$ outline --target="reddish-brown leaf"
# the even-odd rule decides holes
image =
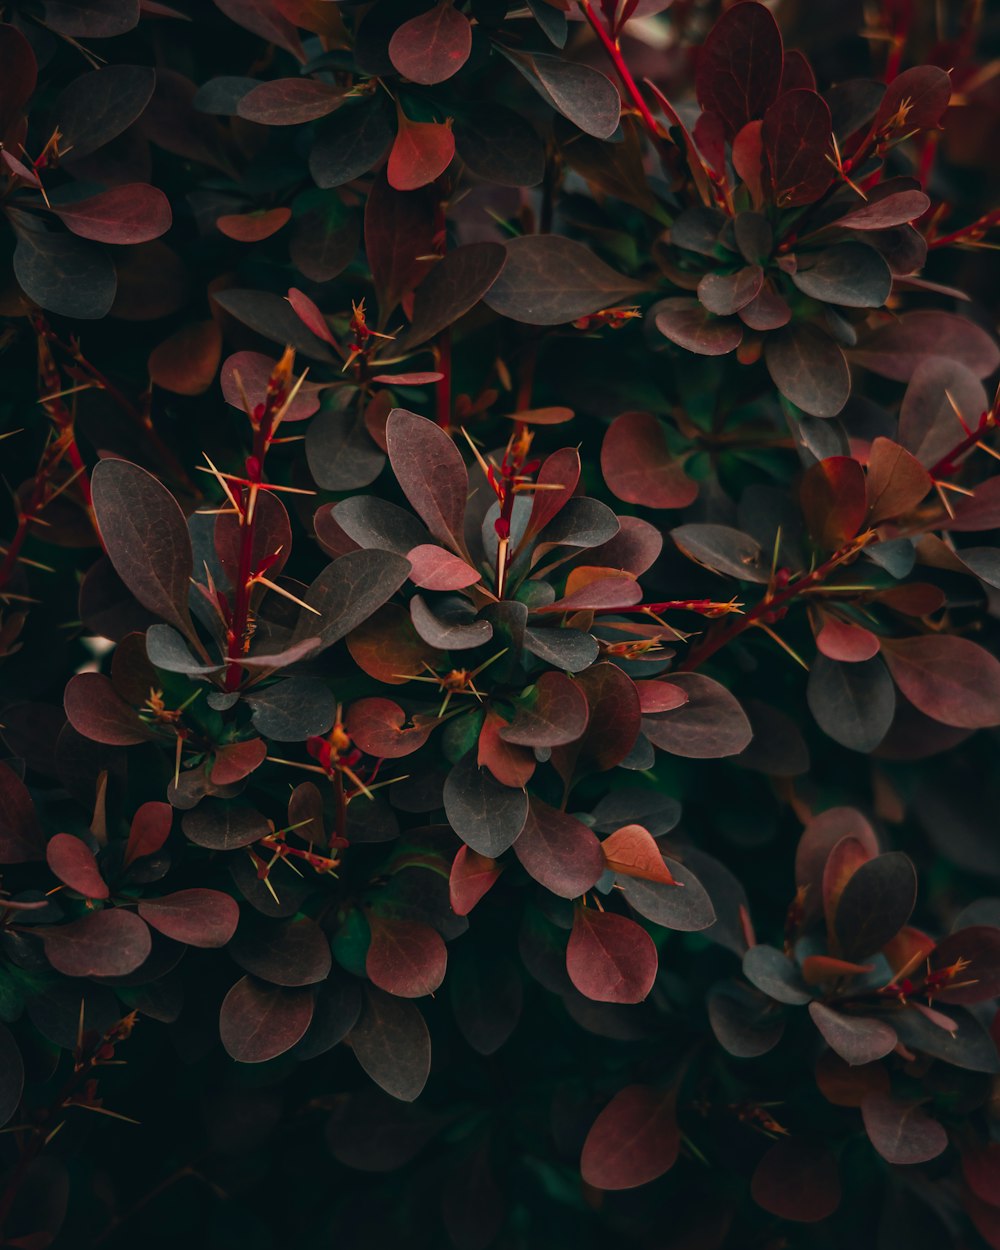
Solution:
[[[107,677],[97,673],[82,673],[73,677],[67,685],[64,694],[64,708],[71,725],[82,735],[94,741],[117,746],[127,746],[146,741],[153,735],[134,710],[118,695]]]
[[[345,727],[352,740],[362,751],[380,758],[397,758],[410,754],[424,744],[437,723],[433,717],[407,724],[407,713],[392,700],[378,697],[360,699],[351,705],[346,714]]]
[[[487,709],[479,735],[477,761],[480,768],[487,767],[497,781],[506,786],[523,789],[533,774],[536,766],[535,754],[530,748],[506,742],[500,734],[508,723],[493,709]]]
[[[170,202],[160,189],[143,183],[135,183],[112,188],[91,197],[66,204],[55,204],[53,209],[70,231],[81,237],[99,242],[124,245],[146,242],[158,238],[170,228],[172,221]]]
[[[608,869],[620,875],[671,885],[678,884],[664,861],[663,856],[655,840],[646,828],[637,824],[629,824],[618,829],[603,841],[602,848]]]
[[[120,908],[112,908],[91,913],[68,924],[49,926],[36,930],[44,942],[46,955],[53,968],[69,977],[124,976],[132,972],[142,964],[151,951],[151,938],[147,924],[134,913]]]
[[[751,1190],[754,1200],[765,1210],[784,1219],[798,1222],[811,1223],[826,1219],[835,1212],[841,1201],[841,1184],[835,1160],[826,1147],[800,1138],[788,1138],[775,1143],[762,1158],[756,1169],[751,1182]]]
[[[588,1133],[581,1156],[581,1171],[584,1181],[596,1188],[608,1190],[623,1190],[643,1185],[665,1174],[676,1163],[680,1146],[680,1133],[676,1117],[676,1091],[659,1090],[643,1085],[631,1085],[619,1091],[598,1116]]]
[[[550,891],[564,898],[577,898],[592,888],[601,876],[605,866],[600,843],[593,831],[574,817],[532,797],[526,822],[514,845],[515,852],[521,864],[532,877]]]
[[[503,869],[494,859],[480,854],[467,846],[461,846],[456,854],[449,877],[449,892],[452,909],[459,915],[467,915],[497,881]]]
[[[718,115],[730,140],[747,122],[761,118],[777,97],[781,82],[783,58],[782,38],[774,18],[764,4],[744,3],[730,7],[715,24],[701,49],[697,62],[696,89],[701,107]]]
[[[216,220],[216,227],[221,233],[234,240],[247,243],[256,243],[270,237],[283,227],[291,218],[291,209],[287,207],[280,207],[268,210],[260,210],[239,214],[229,214],[221,216]]]
[[[410,578],[416,586],[426,589],[440,591],[457,590],[476,584],[482,580],[481,574],[463,559],[444,549],[433,544],[422,544],[408,551],[406,556],[411,566]]]
[[[396,138],[391,149],[387,166],[387,175],[390,186],[399,191],[413,191],[430,184],[446,170],[455,155],[455,141],[450,123],[413,122],[399,111],[398,115],[399,123]]]
[[[865,522],[867,503],[864,472],[856,460],[845,456],[834,456],[812,465],[803,477],[800,492],[803,511],[810,533],[818,545],[825,551],[837,550],[856,536]]]
[[[897,518],[911,511],[921,503],[933,486],[930,475],[917,458],[904,448],[886,438],[880,437],[874,440],[870,449],[866,485],[869,512],[868,523],[874,526],[885,520]]]
[[[439,933],[428,925],[412,921],[384,918],[370,911],[367,916],[371,936],[365,967],[370,980],[380,988],[399,997],[415,998],[434,993],[443,982],[447,964],[447,954],[444,942]]]
[[[46,846],[46,858],[50,868],[63,884],[88,898],[105,900],[109,895],[109,889],[102,877],[92,851],[82,839],[66,833],[57,833]]]
[[[615,913],[577,906],[566,955],[566,964],[570,979],[581,993],[597,1002],[636,1003],[645,999],[654,984],[658,963],[656,948],[647,932],[634,921]]]
[[[201,948],[216,948],[225,946],[235,932],[239,919],[239,907],[235,899],[217,890],[196,887],[176,892],[166,896],[141,900],[138,907],[139,915],[153,928],[178,942]]]
[[[423,85],[432,85],[446,80],[458,71],[468,59],[472,48],[472,28],[468,18],[458,11],[451,0],[439,0],[435,7],[403,23],[394,33],[388,47],[389,56],[395,68],[408,79]]]
[[[985,728],[1000,724],[1000,661],[982,647],[966,638],[941,634],[934,634],[902,639],[883,639],[882,652],[898,688],[924,714],[944,724],[967,729]]]
[[[170,833],[173,816],[173,809],[167,802],[150,801],[143,804],[138,808],[132,820],[123,862],[126,867],[138,858],[154,854],[164,845]]]
[[[276,1057],[290,1049],[303,1037],[312,1019],[314,1007],[314,994],[309,988],[285,988],[263,983],[250,976],[243,976],[228,992],[222,1004],[219,1025],[222,1044],[231,1058],[244,1063],[260,1063]]]
[[[202,394],[212,385],[219,367],[222,349],[222,334],[216,322],[209,320],[183,326],[158,345],[150,354],[148,364],[150,379],[154,384],[173,393],[189,396]]]
[[[917,1101],[899,1100],[886,1093],[871,1093],[864,1098],[861,1107],[865,1128],[874,1147],[888,1162],[901,1165],[910,1165],[929,1161],[942,1153],[948,1145],[947,1132],[939,1122],[931,1118]]]
[[[673,457],[666,440],[661,422],[650,413],[629,412],[618,416],[608,429],[601,448],[601,469],[608,487],[616,497],[628,502],[656,508],[680,508],[690,505],[698,495],[698,485],[685,474],[682,463]]]
[[[829,187],[834,175],[832,137],[832,127],[830,110],[824,99],[812,90],[796,89],[780,96],[764,115],[761,137],[770,177],[770,192],[778,207],[785,208],[812,203]]]

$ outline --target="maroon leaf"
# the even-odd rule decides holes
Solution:
[[[46,843],[28,789],[8,764],[0,762],[0,864],[12,864],[43,860],[46,856]]]
[[[399,705],[389,699],[373,697],[357,701],[348,708],[345,726],[352,740],[363,752],[381,758],[401,758],[420,748],[427,740],[438,722],[432,717],[415,718],[411,724],[407,725],[408,716]]]
[[[375,179],[365,205],[364,228],[365,249],[377,297],[380,320],[384,323],[405,295],[414,290],[433,268],[437,251],[435,244],[435,197],[431,190],[406,194],[392,188],[383,172]]]
[[[457,321],[473,308],[491,288],[506,263],[507,251],[501,244],[487,241],[466,244],[447,252],[418,286],[414,300],[411,324],[401,344],[407,351],[423,343]]]
[[[630,1085],[619,1091],[598,1116],[587,1134],[581,1157],[581,1173],[586,1183],[600,1189],[615,1190],[634,1188],[654,1180],[666,1173],[676,1163],[680,1146],[680,1134],[676,1117],[676,1092],[659,1090],[643,1085]]]
[[[697,62],[696,91],[702,108],[719,116],[730,139],[749,121],[761,118],[778,95],[782,74],[783,52],[781,34],[770,11],[763,4],[748,3],[731,6],[715,24],[701,49]]]
[[[191,888],[158,898],[142,899],[138,907],[139,915],[153,928],[178,942],[201,948],[215,948],[225,946],[236,931],[239,920],[239,905],[228,895],[216,890],[201,888]]]
[[[577,906],[566,955],[566,965],[571,981],[582,994],[598,1002],[633,1003],[642,1001],[649,993],[655,980],[658,962],[656,948],[647,932],[634,921],[614,913]]]
[[[653,744],[670,753],[690,758],[716,758],[738,754],[749,745],[752,735],[749,720],[736,698],[716,681],[696,673],[670,674],[670,683],[679,687],[688,697],[684,704],[672,711],[643,718],[643,730]]]
[[[743,329],[739,320],[732,318],[718,318],[709,313],[698,300],[678,297],[658,301],[650,311],[657,329],[662,335],[678,345],[699,355],[716,356],[728,354],[739,346],[743,337]]]
[[[943,1152],[948,1144],[947,1133],[941,1124],[926,1114],[919,1102],[898,1100],[886,1093],[870,1093],[863,1099],[861,1107],[865,1128],[874,1147],[888,1162],[900,1165],[910,1165],[929,1161]]]
[[[235,407],[242,409],[245,395],[251,410],[265,400],[269,376],[273,373],[277,361],[259,352],[237,352],[227,358],[222,367],[220,381],[226,401]],[[301,386],[295,398],[291,402],[283,419],[284,423],[303,420],[316,412],[319,406],[319,387],[306,381]]]
[[[389,185],[399,191],[412,191],[429,185],[447,169],[455,154],[455,140],[450,124],[411,121],[399,110],[397,135],[392,147],[386,169]]]
[[[514,845],[515,852],[521,864],[532,877],[550,891],[564,898],[577,898],[592,888],[604,872],[605,865],[600,842],[591,830],[579,820],[532,796],[526,822]]]
[[[210,774],[212,784],[218,786],[226,786],[242,780],[259,767],[264,761],[267,755],[267,745],[262,738],[253,738],[248,740],[224,745],[216,750]]]
[[[215,321],[202,321],[183,326],[154,348],[149,357],[148,366],[151,383],[173,393],[190,396],[202,394],[211,386],[218,370],[222,348],[222,334]]]
[[[270,237],[285,226],[292,217],[291,209],[283,207],[238,214],[227,214],[216,218],[216,227],[221,233],[234,240],[249,243],[259,242]]]
[[[427,419],[402,409],[394,409],[389,416],[386,427],[387,446],[391,465],[402,490],[433,536],[459,554],[464,554],[464,520],[469,484],[465,464],[454,443],[442,429]]]
[[[237,106],[238,116],[265,125],[279,126],[305,123],[327,115],[340,107],[344,99],[343,91],[327,83],[307,78],[287,78],[261,83],[242,96]]]
[[[614,271],[580,242],[558,235],[532,233],[507,241],[507,263],[483,299],[497,313],[517,321],[537,325],[553,325],[565,323],[634,297],[643,289],[642,285]]]
[[[105,459],[93,469],[91,481],[94,509],[106,551],[121,579],[142,605],[192,639],[196,637],[188,610],[188,593],[193,571],[191,543],[183,514],[173,497],[157,479],[138,466],[123,460]]]
[[[839,227],[862,231],[877,230],[908,223],[922,216],[930,205],[930,198],[921,190],[904,190],[888,195],[883,198],[865,203],[849,212],[832,224]]]
[[[638,694],[634,683],[614,664],[603,662],[593,665],[577,676],[576,681],[586,698],[591,713],[586,732],[572,744],[554,751],[553,763],[564,780],[569,778],[577,767],[589,765],[598,771],[605,771],[620,763],[632,749],[638,736],[641,718]]]
[[[898,444],[880,436],[873,441],[869,454],[866,487],[869,511],[868,524],[876,525],[885,520],[900,517],[910,512],[922,502],[932,486],[931,478],[917,457]]]
[[[457,915],[467,915],[494,885],[504,869],[493,859],[480,854],[467,846],[461,846],[456,854],[449,877],[449,895],[452,908]]]
[[[536,761],[534,753],[531,749],[504,741],[500,732],[508,724],[494,709],[487,709],[477,741],[477,761],[480,768],[487,768],[501,785],[520,789],[525,786],[535,771]]]
[[[410,579],[421,588],[440,591],[462,589],[482,581],[482,575],[463,559],[433,544],[424,544],[411,549],[406,556],[411,566]]]
[[[5,136],[34,91],[37,79],[37,62],[31,44],[18,28],[5,22],[0,27],[0,111],[0,137]]]
[[[989,335],[973,322],[954,314],[933,310],[918,310],[905,313],[884,323],[859,339],[858,346],[851,351],[851,360],[883,376],[899,381],[908,381],[918,366],[930,356],[942,356],[959,362],[980,379],[994,372],[1000,364],[1000,349]]]
[[[761,137],[770,176],[771,192],[778,207],[785,208],[813,203],[828,188],[833,178],[832,124],[829,106],[815,91],[796,89],[780,96],[764,115]]]
[[[997,1206],[997,1197],[1000,1193],[1000,1143],[991,1141],[981,1144],[975,1142],[962,1150],[961,1159],[962,1172],[966,1182],[977,1197],[990,1205]]]
[[[773,1144],[756,1167],[751,1183],[751,1192],[758,1205],[781,1218],[798,1222],[813,1223],[826,1219],[835,1212],[841,1201],[841,1185],[835,1160],[826,1147],[798,1138],[789,1138]]]
[[[252,844],[271,832],[271,827],[263,816],[252,808],[208,798],[202,801],[194,811],[186,812],[182,820],[183,831],[190,841],[207,849],[224,851],[237,849]]]
[[[534,686],[530,687],[515,704],[516,709],[513,721],[499,730],[499,736],[506,742],[534,747],[557,747],[576,741],[586,731],[589,713],[586,696],[578,682],[562,673],[549,671],[542,674]]]
[[[803,478],[800,493],[805,519],[812,537],[824,551],[834,551],[845,545],[857,535],[865,521],[867,512],[866,482],[860,463],[847,456],[835,456],[820,461],[809,468]]]
[[[170,833],[173,816],[173,809],[168,803],[151,801],[141,805],[133,817],[124,856],[123,864],[127,868],[135,859],[154,854],[164,845]]]
[[[109,897],[109,889],[102,877],[92,852],[82,839],[66,833],[57,833],[49,842],[46,848],[46,858],[51,869],[64,885],[89,899],[105,899]]]
[[[880,650],[880,639],[870,631],[849,621],[841,620],[831,615],[824,615],[822,627],[816,638],[817,648],[824,655],[833,660],[850,663],[861,663],[870,659]]]
[[[601,450],[601,469],[607,486],[618,499],[655,508],[686,508],[697,497],[699,485],[685,475],[682,462],[674,458],[667,443],[661,423],[651,413],[629,412],[617,417],[606,432]]]
[[[447,964],[447,953],[444,942],[439,933],[428,925],[405,920],[389,919],[369,910],[367,918],[371,936],[365,964],[368,976],[375,985],[391,994],[405,998],[416,998],[434,993],[443,982]]]
[[[432,85],[446,80],[458,71],[468,59],[472,48],[472,28],[468,19],[454,7],[452,0],[439,0],[435,7],[405,22],[397,28],[388,45],[389,56],[395,68],[407,78],[423,85]]]
[[[881,1020],[836,1011],[818,1002],[809,1004],[809,1011],[815,1024],[830,1047],[850,1065],[863,1065],[881,1058],[892,1051],[898,1043],[897,1035],[890,1025]]]
[[[931,65],[910,67],[894,78],[884,94],[873,124],[874,131],[897,131],[909,133],[917,129],[930,129],[938,126],[949,103],[952,89],[949,75],[941,68]]]
[[[73,233],[84,238],[105,243],[126,245],[146,242],[158,238],[171,227],[172,217],[169,201],[162,191],[147,184],[137,183],[112,188],[89,198],[65,204],[53,204],[53,210]]]
[[[411,1002],[402,1001],[374,987],[368,987],[361,1017],[349,1036],[349,1041],[360,1064],[374,1082],[392,1096],[406,1102],[413,1102],[422,1091],[430,1071],[431,1045],[426,1024],[418,1008]]]
[[[496,781],[490,772],[478,766],[475,753],[471,751],[450,770],[444,788],[444,808],[449,823],[462,841],[482,855],[495,858],[513,845],[524,826],[528,810],[528,799],[525,790],[503,785]]]
[[[747,306],[760,294],[764,280],[764,273],[760,265],[751,265],[728,275],[715,273],[706,274],[699,282],[697,292],[699,301],[710,313],[726,316],[736,313]]]
[[[988,651],[968,639],[952,635],[935,634],[902,639],[884,639],[882,652],[898,688],[924,714],[944,724],[969,729],[989,727],[1000,724],[1000,661]]]
[[[234,984],[222,1003],[219,1025],[222,1044],[230,1057],[241,1063],[262,1063],[285,1053],[303,1037],[312,1019],[314,1007],[313,993],[307,989],[286,989],[264,984],[246,975]]]
[[[135,711],[115,691],[110,680],[101,673],[80,673],[71,678],[64,691],[64,707],[71,725],[86,738],[109,745],[126,746],[146,741],[153,735]]]
[[[135,914],[119,907],[94,912],[68,924],[46,927],[38,931],[45,945],[46,955],[53,968],[69,977],[112,976],[125,976],[140,966],[150,953],[152,943],[148,926]]]

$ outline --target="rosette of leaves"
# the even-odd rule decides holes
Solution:
[[[876,1150],[892,1164],[925,1162],[946,1150],[949,1091],[967,1088],[963,1072],[997,1073],[997,1052],[977,1005],[993,1001],[1000,987],[1000,929],[989,923],[966,923],[961,915],[948,935],[939,941],[909,924],[918,884],[912,862],[900,851],[881,852],[868,821],[852,808],[832,808],[811,820],[802,834],[796,854],[796,893],[785,922],[784,949],[764,944],[751,944],[743,958],[743,974],[750,985],[734,982],[717,985],[710,999],[710,1019],[720,1043],[736,1056],[764,1053],[781,1043],[787,1008],[805,1007],[828,1050],[818,1061],[815,1074],[821,1090],[839,1104],[860,1106],[865,1129]],[[922,1087],[920,1079],[933,1059],[935,1075]],[[967,913],[975,922],[976,904]]]
[[[785,50],[774,18],[763,4],[732,5],[717,22],[699,53],[696,84],[701,113],[689,134],[662,96],[669,120],[679,123],[696,201],[674,217],[664,266],[667,277],[693,295],[657,301],[647,315],[656,331],[684,349],[712,357],[736,351],[744,364],[763,357],[777,390],[802,413],[831,418],[843,409],[852,389],[845,350],[855,347],[871,311],[884,306],[895,285],[917,286],[928,248],[913,224],[931,204],[915,178],[881,176],[883,162],[897,143],[939,126],[952,91],[947,73],[934,67],[919,67],[900,74],[888,88],[858,79],[822,97],[803,54]]]

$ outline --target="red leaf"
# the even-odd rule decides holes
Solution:
[[[362,625],[347,636],[347,646],[353,660],[367,674],[386,684],[399,685],[409,681],[412,675],[420,675],[425,664],[435,668],[443,654],[423,641],[414,629],[409,613],[400,604],[388,603],[381,608]]]
[[[243,976],[228,992],[222,1004],[219,1023],[222,1043],[228,1054],[238,1062],[249,1063],[265,1062],[287,1051],[303,1037],[312,1019],[314,1007],[313,992],[307,988],[285,988],[261,983],[250,976]]]
[[[235,932],[239,919],[239,906],[233,898],[217,890],[201,888],[191,888],[162,897],[141,900],[138,907],[139,914],[150,926],[176,941],[199,948],[216,948],[225,946]]]
[[[449,892],[452,909],[458,915],[468,915],[494,884],[504,869],[493,859],[482,855],[463,844],[459,849],[454,859],[449,879]]]
[[[763,121],[753,121],[744,126],[733,139],[732,148],[732,159],[735,170],[750,192],[754,208],[761,207],[764,197],[763,193],[764,161],[762,131]]]
[[[330,330],[322,313],[314,301],[298,288],[290,288],[287,294],[287,298],[295,313],[311,332],[324,341],[336,347],[336,341]]]
[[[876,525],[887,519],[894,519],[911,511],[921,503],[933,486],[930,475],[917,458],[904,448],[886,438],[880,437],[874,440],[870,449],[866,481],[870,525]]]
[[[882,653],[899,689],[924,714],[946,725],[971,729],[990,727],[1000,724],[1000,660],[967,638],[945,635],[926,635],[904,639],[883,639]]]
[[[910,1165],[925,1162],[937,1157],[948,1147],[948,1134],[941,1124],[927,1115],[918,1102],[898,1100],[885,1093],[873,1093],[864,1098],[861,1107],[865,1128],[876,1150],[891,1164]]]
[[[566,964],[570,979],[581,993],[597,1002],[636,1003],[646,998],[654,983],[658,964],[656,948],[647,932],[635,922],[618,914],[577,906],[566,955]]]
[[[403,23],[394,33],[388,47],[389,56],[395,68],[411,81],[426,85],[432,85],[446,80],[458,71],[468,59],[472,48],[472,29],[469,20],[453,6],[452,0],[439,0],[435,7]]]
[[[36,930],[44,942],[46,955],[53,968],[69,977],[124,976],[132,972],[144,962],[151,949],[151,938],[148,927],[136,914],[119,907],[94,912],[68,924],[47,927]]]
[[[781,34],[770,11],[759,3],[735,4],[720,17],[706,39],[698,57],[696,77],[696,92],[702,108],[719,116],[730,139],[749,121],[760,118],[777,97],[782,77],[783,52]]]
[[[640,705],[643,715],[647,715],[674,710],[688,702],[688,693],[680,687],[668,681],[650,680],[635,682],[640,700]]]
[[[422,544],[408,551],[406,557],[411,563],[410,579],[421,588],[440,591],[462,589],[482,581],[481,574],[463,559],[433,544]]]
[[[890,1025],[882,1020],[836,1011],[819,1002],[811,1002],[809,1006],[809,1012],[819,1031],[830,1047],[842,1058],[851,1065],[863,1065],[882,1058],[894,1049],[898,1041],[896,1033]]]
[[[101,875],[92,851],[80,838],[64,833],[58,833],[49,842],[46,848],[46,859],[54,874],[68,887],[87,898],[96,899],[105,899],[109,897],[109,889]]]
[[[219,231],[233,240],[249,243],[259,242],[270,237],[283,227],[291,218],[291,209],[287,207],[280,207],[268,210],[261,210],[240,214],[229,214],[221,216],[216,220],[216,226]]]
[[[20,777],[6,764],[0,762],[0,864],[13,864],[45,859],[46,845],[30,794]]]
[[[406,1102],[413,1102],[422,1091],[430,1071],[431,1047],[429,1032],[420,1010],[414,1003],[401,1000],[370,986],[365,993],[365,1000],[360,1019],[350,1034],[349,1040],[358,1061],[373,1081],[392,1096]]]
[[[563,448],[552,453],[543,461],[536,478],[536,484],[550,487],[533,493],[532,507],[525,537],[537,535],[558,514],[573,495],[579,482],[581,467],[579,451],[575,448]]]
[[[461,555],[464,551],[464,522],[468,489],[468,474],[463,460],[451,438],[435,423],[403,409],[395,409],[390,413],[386,426],[386,438],[390,463],[402,490],[433,536]]]
[[[677,1160],[680,1144],[680,1133],[676,1118],[676,1092],[658,1090],[642,1085],[631,1085],[619,1091],[598,1116],[588,1132],[581,1155],[581,1172],[585,1183],[604,1190],[624,1190],[648,1183],[668,1172]]]
[[[751,1181],[751,1190],[754,1200],[765,1210],[782,1218],[798,1222],[812,1223],[828,1218],[838,1208],[841,1198],[841,1185],[835,1160],[825,1147],[797,1138],[790,1138],[775,1143],[762,1158]]]
[[[717,682],[698,673],[671,673],[669,683],[679,687],[688,697],[682,706],[659,715],[644,717],[642,724],[645,734],[655,746],[670,753],[690,758],[718,758],[738,754],[748,746],[752,737],[750,723],[743,709],[731,692]]]
[[[577,898],[592,888],[601,876],[605,867],[600,842],[592,831],[579,820],[532,797],[526,822],[514,845],[516,855],[527,872],[548,890],[564,898]]]
[[[64,694],[64,707],[70,723],[80,734],[94,741],[117,746],[132,745],[149,740],[153,735],[134,710],[115,691],[109,679],[101,673],[83,673],[74,676],[67,685]]]
[[[407,715],[399,705],[389,699],[374,697],[359,700],[349,707],[345,721],[345,726],[350,737],[362,751],[380,758],[397,758],[410,754],[424,744],[438,722],[432,717],[422,722],[417,720],[407,727]]]
[[[857,535],[864,524],[867,512],[867,499],[864,473],[857,461],[845,456],[834,456],[812,465],[803,477],[800,493],[804,516],[811,535],[823,551],[833,551],[843,546]]]
[[[552,762],[564,780],[569,779],[580,765],[587,765],[599,771],[605,771],[620,763],[634,747],[640,729],[641,715],[636,685],[620,668],[610,662],[598,662],[576,677],[576,684],[584,692],[590,711],[587,731],[574,742],[553,752]]]
[[[608,869],[620,875],[671,885],[678,884],[664,861],[657,843],[647,829],[637,824],[629,824],[618,829],[603,841],[602,848]]]
[[[216,749],[210,776],[213,785],[226,786],[242,780],[262,764],[267,755],[267,745],[261,737],[224,745]]]
[[[399,128],[389,156],[387,167],[387,175],[390,186],[399,191],[412,191],[428,185],[446,170],[455,155],[455,140],[450,124],[411,121],[400,111],[398,115]]]
[[[151,801],[140,806],[133,817],[124,857],[124,867],[129,866],[135,859],[154,854],[162,847],[170,834],[173,816],[173,809],[168,803]]]
[[[698,485],[684,473],[683,465],[673,457],[668,447],[661,422],[650,413],[628,412],[617,417],[606,432],[601,451],[601,469],[608,487],[618,499],[655,508],[680,508],[690,505],[698,495]]]
[[[261,83],[242,96],[237,107],[238,116],[247,120],[270,126],[280,126],[301,124],[326,116],[340,107],[345,97],[345,92],[323,81],[306,78],[285,78]]]
[[[447,964],[447,954],[444,941],[436,930],[425,924],[409,921],[384,918],[370,911],[367,916],[371,937],[365,965],[368,976],[375,985],[390,993],[403,998],[415,998],[434,993],[443,982]]]
[[[529,748],[504,741],[500,732],[508,723],[492,709],[488,709],[479,734],[477,761],[480,768],[486,767],[501,784],[519,789],[524,787],[535,771],[536,763],[534,754]]]
[[[977,1198],[995,1207],[1000,1205],[1000,1143],[989,1141],[982,1144],[977,1142],[962,1151],[961,1158],[962,1171],[967,1184]]]
[[[212,385],[220,363],[222,347],[222,334],[217,324],[210,320],[184,325],[158,345],[150,354],[148,364],[150,379],[154,384],[173,393],[189,396],[201,395]]]
[[[829,106],[815,91],[797,89],[781,96],[767,111],[764,117],[761,137],[770,175],[771,193],[778,207],[785,208],[812,203],[829,187],[834,175],[834,167],[827,158],[832,156],[832,126]]]
[[[821,615],[822,626],[816,637],[817,646],[820,652],[831,659],[846,662],[862,662],[871,658],[878,653],[880,646],[879,638],[869,630],[825,613]]]
[[[170,228],[172,221],[170,202],[161,190],[143,182],[115,187],[83,200],[53,206],[53,210],[73,233],[81,237],[99,242],[124,245],[142,243],[158,238]]]

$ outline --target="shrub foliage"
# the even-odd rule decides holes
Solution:
[[[990,324],[992,213],[975,181],[993,155],[974,132],[995,67],[980,59],[976,7],[888,3],[872,13],[764,7],[636,0],[214,0],[13,0],[0,27],[5,473],[13,491],[0,566],[2,676],[0,1046],[0,1232],[9,1247],[155,1244],[408,1246],[869,1247],[1000,1246],[1000,1136],[995,1138],[1000,901],[979,896],[997,876],[995,729],[1000,723],[997,405],[987,388],[1000,363]]]

